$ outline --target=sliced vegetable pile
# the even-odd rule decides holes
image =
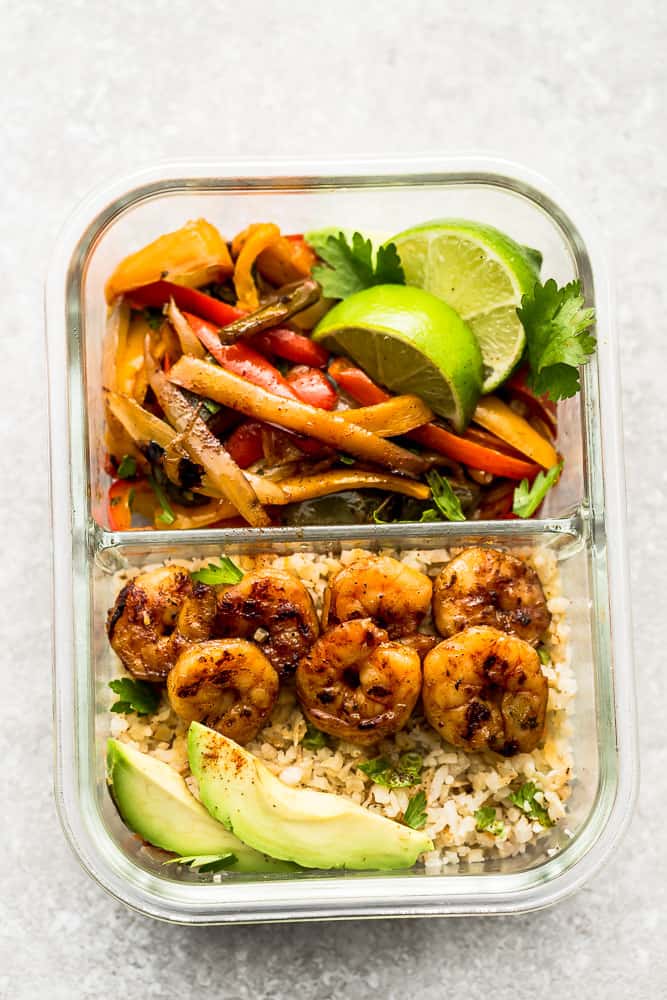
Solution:
[[[534,516],[563,469],[557,449],[557,401],[580,391],[579,370],[594,350],[593,310],[586,308],[578,281],[559,289],[554,281],[539,282],[540,255],[488,226],[456,220],[431,223],[405,232],[377,247],[361,234],[329,230],[305,235],[284,235],[274,223],[255,223],[227,242],[210,222],[200,219],[162,237],[122,261],[106,283],[109,313],[103,363],[106,416],[106,470],[112,478],[108,496],[109,526],[117,531],[144,526],[173,529],[222,526],[490,519]]]

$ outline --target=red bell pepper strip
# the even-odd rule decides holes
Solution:
[[[229,345],[222,345],[216,327],[194,315],[184,311],[185,317],[197,337],[209,353],[222,367],[275,394],[287,398],[300,399],[297,389],[289,384],[276,367],[251,347],[242,341]],[[318,455],[322,453],[323,447],[321,442],[284,431],[289,433],[297,447],[307,454]]]
[[[434,423],[429,423],[410,432],[407,436],[425,447],[472,468],[486,471],[498,476],[519,480],[525,478],[533,480],[539,470],[539,465],[507,455],[502,452],[457,435]],[[329,372],[342,389],[361,405],[365,406],[377,404],[391,398],[389,393],[377,386],[362,370],[339,357],[329,366]]]
[[[195,315],[184,312],[185,317],[196,336],[211,355],[223,368],[248,380],[248,381],[280,396],[295,399],[296,394],[276,367],[262,355],[247,344],[241,341],[228,345],[222,345],[218,333],[218,328]]]
[[[275,328],[255,335],[250,342],[255,348],[264,353],[271,354],[297,364],[308,365],[315,368],[322,368],[326,366],[330,357],[329,352],[306,336],[286,328]]]
[[[237,427],[225,441],[225,448],[240,468],[245,469],[252,465],[263,457],[263,442],[262,438],[263,428],[260,422],[249,421]]]
[[[320,369],[303,365],[299,365],[289,370],[285,378],[300,400],[315,407],[330,411],[334,409],[338,400],[338,395],[330,381]]]
[[[246,312],[199,291],[167,281],[159,281],[136,289],[129,293],[127,298],[131,305],[138,308],[151,307],[161,307],[172,298],[180,310],[193,313],[220,328],[243,316]]]
[[[502,388],[509,390],[510,394],[523,402],[531,414],[543,420],[553,435],[557,434],[557,406],[547,395],[537,396],[530,388],[527,383],[528,368],[522,365],[504,384]]]

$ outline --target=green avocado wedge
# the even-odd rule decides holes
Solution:
[[[426,834],[377,815],[336,794],[288,787],[275,777],[263,763],[236,743],[203,725],[193,722],[188,733],[188,750],[191,769],[198,781],[202,801],[211,814],[244,841],[259,850],[308,868],[329,869],[382,870],[411,867],[422,853],[432,849],[432,843]]]
[[[227,871],[261,873],[293,870],[293,866],[266,856],[243,843],[212,817],[190,792],[183,778],[169,765],[114,739],[109,739],[107,746],[107,770],[111,794],[121,816],[127,826],[152,845],[177,854],[182,857],[233,854],[236,860],[228,866]]]

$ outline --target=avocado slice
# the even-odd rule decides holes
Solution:
[[[183,778],[167,764],[114,739],[109,739],[107,746],[107,767],[111,793],[120,814],[127,826],[151,844],[181,856],[233,854],[236,859],[226,870],[241,872],[270,872],[292,870],[292,866],[265,856],[240,841],[211,816],[190,792]]]
[[[286,786],[258,759],[233,741],[203,725],[193,722],[188,733],[188,750],[191,769],[198,781],[202,801],[211,814],[244,841],[259,850],[309,868],[332,869],[378,870],[411,867],[421,853],[432,849],[432,843],[427,835],[373,813],[339,795]]]

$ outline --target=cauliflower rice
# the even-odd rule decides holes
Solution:
[[[449,864],[513,857],[549,833],[511,802],[510,795],[528,780],[540,788],[539,798],[554,824],[564,820],[572,775],[571,722],[576,686],[568,649],[569,628],[564,619],[569,602],[562,596],[555,552],[545,549],[521,549],[516,552],[534,567],[542,583],[552,619],[544,642],[551,661],[542,667],[550,685],[544,744],[533,751],[504,759],[490,752],[473,753],[447,746],[421,715],[414,714],[403,731],[369,749],[333,739],[330,746],[311,751],[300,745],[307,725],[291,685],[283,685],[269,723],[246,747],[287,785],[341,794],[389,819],[401,821],[410,798],[422,788],[427,796],[427,831],[434,843],[434,850],[421,858],[427,871],[437,871]],[[196,780],[190,775],[187,754],[187,726],[172,712],[165,695],[158,711],[151,717],[109,715],[112,736],[171,765],[183,775],[196,796]],[[244,571],[270,566],[295,573],[309,589],[319,613],[328,580],[340,567],[370,553],[357,548],[334,556],[306,553],[234,557]],[[391,757],[409,750],[421,753],[424,763],[419,786],[392,789],[376,785],[356,765],[381,754]],[[385,552],[434,578],[457,550],[409,550]],[[504,827],[500,835],[477,830],[475,814],[482,806],[493,806]],[[170,560],[193,570],[209,560]],[[119,588],[133,574],[120,572],[117,576]],[[421,630],[433,633],[433,625],[427,620]],[[124,671],[120,661],[114,656],[119,675]]]

